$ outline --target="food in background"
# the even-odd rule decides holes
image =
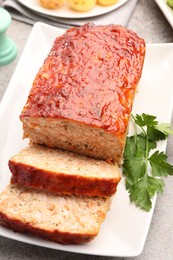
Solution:
[[[90,10],[95,7],[96,4],[96,0],[67,0],[68,3],[70,7],[71,8],[76,11],[86,11]]]
[[[119,1],[120,0],[97,0],[98,4],[105,6],[112,5]]]
[[[167,0],[167,5],[171,8],[173,9],[173,0]]]
[[[40,4],[44,7],[50,9],[56,9],[63,5],[64,4],[64,0],[40,0]]]
[[[104,6],[107,6],[112,5],[119,1],[120,0],[67,0],[67,2],[70,8],[76,11],[83,12],[88,11],[92,9],[96,6],[96,4]],[[59,8],[60,7],[64,4],[65,0],[39,0],[42,7],[43,6],[45,8],[54,10]]]

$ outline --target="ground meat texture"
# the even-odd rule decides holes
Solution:
[[[45,239],[63,244],[79,244],[88,242],[95,238],[98,234],[101,224],[105,218],[106,214],[109,209],[111,201],[111,198],[104,198],[80,196],[58,196],[51,193],[42,192],[17,185],[9,185],[0,195],[0,224],[17,232],[28,232],[34,235],[43,237]]]
[[[9,161],[9,166],[12,173],[11,183],[18,183],[24,186],[57,193],[86,195],[91,196],[102,196],[107,197],[113,195],[116,191],[117,186],[121,178],[121,173],[117,166],[101,160],[78,155],[71,152],[67,152],[57,149],[47,148],[40,145],[32,145],[22,150],[11,158]]]

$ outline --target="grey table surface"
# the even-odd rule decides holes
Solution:
[[[150,228],[145,245],[144,249],[141,255],[133,258],[129,258],[127,259],[148,260],[150,259],[155,260],[173,260],[173,182],[173,178],[170,177],[165,180],[166,184],[164,194],[158,196]],[[139,36],[143,37],[147,43],[164,43],[173,42],[173,31],[169,24],[157,5],[154,0],[139,0],[137,5],[132,15],[127,27],[137,32]],[[24,260],[31,259],[42,260],[46,259],[51,260],[51,259],[80,260],[89,259],[94,260],[98,259],[107,260],[112,258],[104,256],[98,256],[84,255],[48,249],[11,240],[0,236],[0,260],[5,260],[9,259],[16,260]],[[17,64],[28,37],[31,31],[32,26],[22,23],[13,20],[11,25],[8,31],[8,35],[16,42],[18,49],[18,56],[11,64],[4,67],[0,67],[0,99],[2,98]],[[169,161],[173,164],[173,138],[169,138],[167,148],[167,153]],[[113,257],[118,260],[123,259],[124,258]],[[0,4],[1,6],[2,0],[0,0]],[[173,117],[172,119],[172,127],[173,125]]]

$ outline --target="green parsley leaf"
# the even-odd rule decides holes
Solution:
[[[158,124],[158,121],[154,120],[157,118],[154,116],[143,113],[144,114],[140,115],[137,114],[135,119],[135,123],[139,126],[153,126]]]
[[[145,210],[145,211],[149,211],[151,208],[152,204],[150,198],[150,193],[149,195],[147,184],[144,177],[140,179],[137,182],[132,185],[130,192],[130,201],[132,202],[134,201],[137,207],[139,207]]]
[[[145,154],[146,154],[146,148],[147,150],[146,143],[146,135],[145,137],[143,133],[142,133],[138,135],[139,140],[139,144],[138,144]],[[150,150],[155,149],[157,146],[157,142],[153,141],[155,140],[148,139],[148,152],[150,152]]]
[[[142,141],[140,141],[141,136],[130,136],[132,137],[127,137],[126,142],[126,146],[124,154],[124,158],[129,158],[134,157],[139,154],[139,155],[143,156],[141,155],[145,154],[145,147],[146,146],[142,145]]]
[[[136,136],[130,136],[132,137],[127,137],[126,139],[126,143],[124,153],[124,159],[126,158],[135,156],[136,152],[137,147],[136,149],[137,144],[135,138],[136,140]]]
[[[146,211],[150,211],[150,210],[152,206],[151,197],[153,197],[156,191],[162,193],[163,191],[164,184],[162,180],[146,175],[141,178],[135,183],[132,185],[131,190],[130,197],[130,201],[135,201],[136,206],[137,206]]]
[[[167,123],[162,123],[158,125],[155,127],[158,131],[159,131],[163,133],[168,136],[169,134],[172,135],[173,135],[173,130],[171,129],[171,125]]]
[[[159,151],[157,151],[153,154],[152,154],[150,158],[148,159],[151,165],[152,169],[152,175],[155,176],[163,176],[167,177],[169,175],[173,175],[173,166],[169,164],[166,160],[167,160],[167,157],[163,152],[159,153]]]
[[[124,175],[125,175],[129,177],[127,178],[133,182],[135,182],[140,178],[145,175],[146,169],[146,163],[144,158],[138,157],[133,157],[131,158],[129,159],[131,160],[125,159],[124,162]],[[137,174],[133,174],[134,171]]]
[[[135,205],[146,211],[150,211],[152,204],[151,198],[156,194],[154,193],[163,193],[164,184],[163,180],[146,175],[141,178],[136,182],[134,184],[130,185],[130,183],[126,183],[126,188],[127,186],[130,193],[130,200],[131,202],[135,202]]]
[[[135,203],[137,206],[146,211],[150,210],[152,206],[152,197],[157,193],[162,193],[163,191],[164,183],[161,177],[166,177],[169,175],[173,175],[173,166],[168,163],[166,154],[162,152],[156,151],[150,155],[153,149],[157,148],[157,141],[163,140],[167,138],[169,134],[173,135],[173,131],[169,124],[161,124],[157,121],[155,116],[149,115],[144,113],[141,115],[132,116],[135,126],[135,134],[131,136],[126,138],[126,144],[124,153],[123,172],[125,179],[126,188],[129,193],[130,201]],[[139,128],[141,131],[138,132]]]
[[[161,131],[157,128],[159,126],[153,126],[155,127],[151,126],[148,126],[147,128],[147,132],[148,138],[149,140],[154,141],[165,140],[167,138],[167,134]]]

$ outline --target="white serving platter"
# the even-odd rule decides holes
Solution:
[[[34,26],[9,85],[0,105],[0,123],[1,127],[0,144],[0,191],[4,190],[9,183],[11,174],[8,168],[8,161],[10,157],[26,146],[28,140],[22,140],[22,125],[19,119],[20,113],[25,103],[34,78],[37,72],[47,55],[52,45],[55,38],[65,32],[61,29],[37,22]],[[84,245],[71,245],[65,246],[38,238],[31,235],[15,233],[7,228],[0,227],[0,235],[9,238],[23,242],[48,248],[92,255],[128,257],[136,256],[140,254],[144,247],[153,214],[156,197],[153,200],[153,207],[149,213],[142,211],[129,202],[129,197],[124,185],[124,178],[122,178],[115,196],[110,210],[102,226],[99,234],[96,239],[91,242]],[[172,71],[173,65],[173,43],[168,44],[147,44],[145,61],[142,76],[140,80],[133,108],[133,114],[137,114],[146,113],[156,115],[159,122],[170,122],[172,110],[173,102]],[[160,143],[158,149],[166,150],[166,141]]]

